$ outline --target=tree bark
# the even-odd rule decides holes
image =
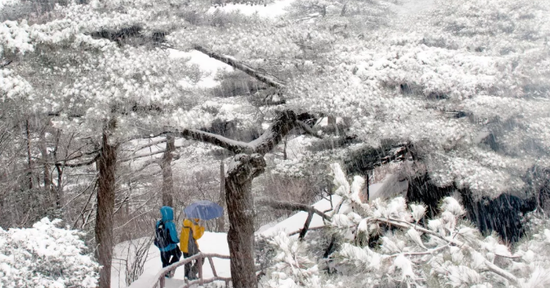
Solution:
[[[64,204],[64,195],[62,182],[63,178],[63,174],[64,168],[62,164],[58,162],[58,157],[57,153],[59,149],[60,145],[60,141],[61,133],[58,128],[55,139],[55,146],[52,152],[53,159],[57,173],[57,183],[55,187],[55,204],[57,209],[61,209]],[[65,220],[65,212],[63,212],[63,217]]]
[[[289,137],[285,136],[283,150],[283,160],[287,160],[287,146],[288,138]]]
[[[44,189],[50,193],[51,203],[57,203],[57,194],[52,188],[52,183],[50,171],[49,154],[47,149],[47,145],[45,133],[46,133],[46,129],[49,125],[49,122],[40,132],[40,136],[39,147],[41,155],[41,160],[43,163],[43,179]],[[58,204],[55,204],[56,209]]]
[[[233,287],[240,288],[251,288],[258,287],[254,263],[254,211],[252,191],[252,180],[256,177],[263,173],[266,165],[263,155],[257,154],[248,155],[244,154],[240,154],[235,156],[233,160],[235,165],[228,171],[228,175],[225,182],[227,208],[230,224],[229,230],[227,235],[230,252],[231,264],[230,263]]]
[[[33,170],[32,166],[31,149],[30,128],[29,121],[28,118],[25,122],[26,143],[27,157],[27,165],[28,165],[27,169],[28,169],[27,173],[28,189],[32,189],[33,187]]]
[[[175,150],[175,139],[170,133],[166,137],[167,141],[166,143],[166,147],[161,163],[162,174],[163,178],[162,189],[162,202],[163,206],[168,206],[173,207],[173,178],[171,166],[173,158],[173,153]]]
[[[102,267],[100,273],[99,288],[110,288],[112,256],[113,250],[113,216],[115,200],[115,171],[117,156],[117,146],[109,144],[109,136],[107,131],[104,131],[102,138],[102,147],[97,164],[99,172],[98,184],[96,222],[95,231],[95,236],[97,247],[97,254],[99,263]]]
[[[308,212],[308,216],[304,225],[304,226],[299,235],[299,240],[302,242],[309,228],[311,222],[313,218],[313,212]]]
[[[218,203],[224,210],[225,212],[225,174],[224,163],[223,159],[221,160],[220,161],[220,186],[219,203]],[[222,216],[217,219],[217,231],[220,232],[224,232],[225,222],[225,218],[223,214]]]

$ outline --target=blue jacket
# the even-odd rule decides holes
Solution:
[[[160,225],[161,221],[165,223],[164,224],[166,228],[169,232],[169,236],[172,243],[171,243],[164,248],[160,248],[160,251],[163,252],[172,250],[178,248],[177,243],[179,243],[179,239],[177,233],[176,227],[173,221],[174,217],[173,216],[173,208],[172,208],[168,206],[163,206],[160,210],[162,216],[161,220],[157,221],[155,228],[156,229]]]

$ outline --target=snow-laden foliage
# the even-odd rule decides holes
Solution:
[[[288,237],[285,233],[281,232],[270,240],[272,246],[276,249],[277,253],[272,261],[275,263],[269,270],[269,276],[267,281],[262,283],[268,287],[328,287],[324,280],[320,278],[318,264],[311,260],[308,256],[306,251],[310,243],[302,242],[292,238]]]
[[[546,287],[550,284],[548,256],[550,237],[550,232],[547,228],[548,221],[533,216],[531,222],[531,234],[513,251],[492,235],[484,237],[464,219],[465,210],[456,199],[449,197],[442,199],[440,214],[432,219],[425,219],[426,206],[406,203],[402,197],[385,200],[379,198],[369,203],[362,203],[356,195],[365,181],[356,175],[351,183],[338,164],[332,164],[335,192],[344,198],[332,216],[332,221],[326,229],[340,240],[339,248],[326,260],[313,251],[326,248],[317,246],[320,239],[310,236],[304,242],[282,234],[275,237],[272,242],[278,253],[263,282],[268,287],[344,287],[394,287],[398,286],[419,287]]]
[[[32,86],[24,79],[18,75],[14,74],[12,70],[6,69],[0,69],[0,76],[3,80],[0,84],[0,102],[4,102],[18,98],[22,95],[29,95],[32,90]]]
[[[547,1],[490,0],[486,1],[436,1],[419,14],[392,11],[399,7],[392,1],[329,1],[296,1],[279,20],[219,11],[210,13],[208,3],[181,3],[171,1],[158,1],[153,5],[147,1],[95,1],[89,5],[69,5],[52,11],[52,19],[43,23],[5,22],[0,30],[2,49],[11,53],[40,55],[40,61],[13,74],[37,88],[28,98],[37,103],[45,103],[54,114],[63,109],[58,127],[95,134],[106,115],[122,112],[125,116],[117,118],[121,138],[132,136],[144,125],[183,127],[206,127],[213,118],[206,110],[213,107],[202,94],[182,84],[182,79],[194,79],[199,73],[167,59],[165,52],[127,46],[119,47],[112,41],[91,37],[94,32],[111,31],[136,25],[142,27],[144,36],[158,29],[167,32],[166,40],[171,46],[185,51],[198,44],[266,71],[286,81],[284,96],[290,108],[350,117],[354,120],[348,133],[375,147],[384,139],[412,142],[421,152],[431,178],[440,186],[455,184],[473,190],[475,198],[480,195],[495,197],[504,192],[521,190],[524,184],[519,177],[529,167],[540,163],[541,156],[550,152],[550,131],[547,121],[550,63],[546,40],[550,34]],[[133,105],[148,105],[168,111],[161,116],[136,114]],[[68,120],[73,112],[86,118]],[[499,145],[487,145],[488,136]],[[227,113],[219,113],[219,118],[230,119]]]
[[[96,287],[97,283],[99,265],[86,252],[86,246],[80,238],[80,232],[57,227],[61,221],[44,219],[34,224],[32,228],[24,228],[20,229],[12,228],[6,231],[0,228],[0,286],[5,287]]]
[[[1,0],[0,3],[0,9],[3,9],[5,6],[12,5],[20,3],[20,1],[18,0]]]
[[[6,21],[0,25],[0,45],[2,54],[11,53],[25,59],[11,71],[3,68],[1,72],[7,81],[0,83],[1,99],[9,98],[15,101],[32,103],[30,111],[58,116],[52,120],[55,127],[68,131],[74,131],[94,137],[99,136],[107,121],[114,120],[117,128],[113,135],[116,142],[144,134],[143,130],[161,127],[190,128],[207,127],[212,118],[206,109],[192,107],[204,100],[204,93],[196,90],[195,84],[202,75],[197,67],[186,65],[187,59],[172,59],[167,51],[151,44],[151,33],[163,25],[147,26],[145,19],[156,19],[155,10],[164,6],[160,5],[154,9],[140,2],[119,1],[110,8],[71,4],[65,7],[58,7],[50,13],[51,21],[28,24],[24,21]],[[135,35],[125,35],[108,40],[101,37],[129,27],[144,30]],[[119,47],[119,43],[133,37],[141,40],[133,47]]]
[[[33,47],[30,43],[30,36],[28,32],[29,25],[25,22],[18,23],[14,21],[4,21],[0,26],[0,56],[2,56],[6,53],[13,53],[18,52],[23,53],[27,51],[32,51]]]
[[[110,115],[118,115],[118,126],[126,128],[118,130],[120,134],[135,135],[139,125],[168,125],[183,128],[201,126],[210,119],[209,114],[199,110],[189,111],[183,108],[191,105],[201,98],[195,97],[191,98],[185,94],[185,88],[178,84],[178,75],[192,74],[193,70],[185,65],[184,61],[178,62],[173,62],[169,59],[166,51],[158,50],[148,51],[142,48],[130,48],[123,51],[106,51],[104,57],[97,60],[93,60],[86,66],[69,68],[80,75],[71,86],[67,87],[58,95],[52,99],[52,95],[47,95],[46,103],[41,105],[42,109],[69,111],[73,113],[85,115],[86,127],[97,127],[96,123],[100,123]]]

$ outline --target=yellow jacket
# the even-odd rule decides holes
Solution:
[[[194,231],[192,236],[198,248],[198,244],[196,240],[200,239],[203,236],[205,229],[204,227],[194,223],[190,220],[186,218],[183,222],[183,227],[181,231],[180,240],[180,250],[185,253],[188,253],[188,246],[190,230]],[[198,219],[195,219],[195,222],[198,222]]]

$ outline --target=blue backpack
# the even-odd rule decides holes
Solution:
[[[170,240],[169,230],[165,227],[164,222],[161,221],[159,225],[157,226],[155,236],[154,245],[158,247],[159,248],[164,248],[171,244],[171,238]]]

